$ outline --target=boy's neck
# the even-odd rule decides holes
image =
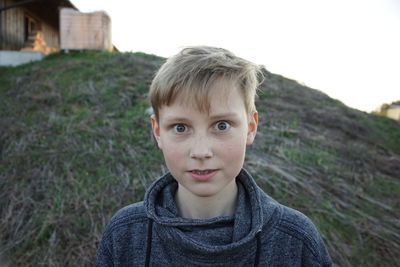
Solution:
[[[237,196],[238,190],[237,185],[235,179],[229,184],[221,191],[217,194],[209,197],[204,197],[196,196],[188,191],[188,190],[179,184],[177,191],[175,195],[175,202],[177,206],[178,210],[180,216],[184,218],[195,219],[208,219],[221,216],[231,216],[235,213],[237,202]]]

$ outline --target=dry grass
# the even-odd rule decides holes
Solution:
[[[14,68],[0,68],[0,234],[0,264],[14,266],[82,266],[91,265],[101,233],[110,217],[122,206],[141,200],[148,184],[166,171],[161,154],[152,143],[145,99],[153,73],[162,62],[162,58],[141,54],[78,53],[67,55],[54,55],[41,62]],[[265,190],[280,202],[300,210],[311,217],[321,231],[335,264],[342,266],[399,266],[397,261],[400,257],[399,215],[400,173],[400,126],[398,122],[353,110],[319,92],[302,86],[295,82],[266,72],[267,79],[261,90],[257,105],[260,113],[260,131],[253,146],[249,147],[246,166]]]
[[[325,239],[334,262],[340,266],[396,266],[400,257],[400,228],[399,213],[400,201],[398,197],[400,190],[400,123],[389,119],[368,114],[351,109],[319,92],[302,86],[295,82],[267,73],[268,78],[260,95],[258,106],[261,114],[265,116],[261,125],[262,138],[257,137],[255,147],[248,159],[248,165],[252,172],[257,174],[259,181],[269,193],[284,203],[302,211],[315,221]]]

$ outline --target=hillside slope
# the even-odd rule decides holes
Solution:
[[[148,87],[154,73],[164,60],[158,57],[139,53],[79,53],[67,55],[58,54],[47,57],[44,61],[13,68],[0,68],[0,263],[12,266],[65,265],[91,265],[98,241],[105,224],[120,207],[142,199],[146,187],[166,170],[161,154],[152,141],[146,101]],[[400,124],[393,120],[364,113],[350,108],[318,91],[303,86],[292,80],[266,72],[266,79],[260,90],[257,105],[260,115],[260,125],[255,144],[249,148],[245,166],[254,176],[261,187],[280,202],[303,212],[313,219],[324,238],[334,262],[340,266],[400,266],[396,260],[400,258],[400,213]]]

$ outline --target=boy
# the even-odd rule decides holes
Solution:
[[[152,184],[147,191],[143,202],[133,204],[122,209],[112,218],[105,231],[97,253],[95,266],[331,266],[331,261],[323,242],[314,225],[305,215],[279,204],[263,192],[255,183],[252,177],[243,168],[246,146],[252,144],[257,131],[258,117],[254,102],[260,68],[252,63],[237,57],[227,50],[209,47],[190,47],[171,58],[160,68],[152,83],[149,94],[154,113],[151,117],[152,130],[158,145],[163,153],[169,172]]]

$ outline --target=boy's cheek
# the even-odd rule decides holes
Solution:
[[[225,154],[225,158],[229,161],[235,162],[236,161],[239,159],[244,158],[245,152],[245,147],[241,146],[235,146],[227,147],[227,148],[224,153]]]
[[[164,160],[166,161],[167,165],[176,165],[179,161],[183,159],[182,156],[182,151],[173,147],[166,146],[163,150]]]
[[[240,164],[244,159],[246,146],[242,143],[228,143],[230,144],[226,144],[222,147],[220,147],[219,151],[215,156],[219,157],[226,164]]]

